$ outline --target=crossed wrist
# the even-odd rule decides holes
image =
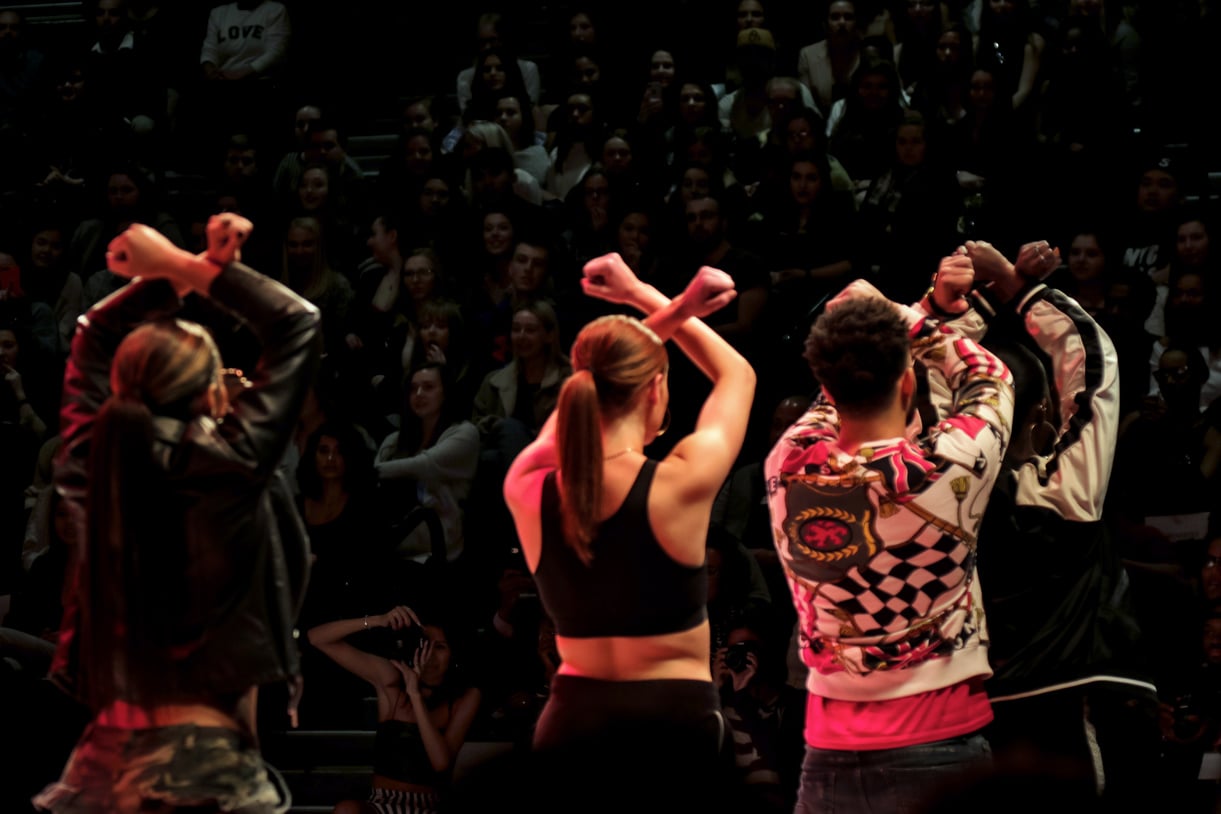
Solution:
[[[938,301],[936,294],[936,286],[934,280],[934,284],[930,286],[926,292],[925,299],[928,311],[935,316],[944,319],[951,319],[959,316],[941,305]]]
[[[180,269],[180,281],[201,293],[206,293],[210,288],[211,282],[223,271],[224,266],[216,260],[205,254],[201,257],[189,256]]]
[[[652,286],[646,283],[640,283],[629,293],[629,301],[632,306],[648,314],[662,307],[659,292]]]
[[[1019,294],[1023,289],[1036,282],[1016,275],[1003,280],[999,279],[992,282],[988,288],[994,293],[997,300],[1000,304],[1006,304]]]

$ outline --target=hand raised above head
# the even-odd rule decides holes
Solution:
[[[182,261],[191,257],[158,231],[146,225],[137,223],[130,226],[110,242],[107,253],[107,266],[112,273],[128,279],[136,277],[157,278],[173,278],[180,269]]]
[[[956,253],[942,260],[935,278],[931,298],[935,306],[942,311],[953,314],[963,314],[971,307],[967,297],[970,292],[975,280],[975,268],[971,256]]]
[[[1013,266],[1005,256],[993,245],[985,241],[967,241],[960,251],[965,250],[965,254],[970,260],[976,276],[985,281],[992,281],[1005,280],[1013,275]]]
[[[217,265],[224,266],[240,258],[240,249],[253,229],[253,225],[248,219],[233,213],[223,213],[210,217],[206,228],[207,242],[206,258]]]
[[[395,607],[378,617],[378,622],[380,626],[389,627],[394,630],[404,629],[409,627],[413,624],[419,627],[420,623],[414,611],[406,606],[400,605]]]
[[[1047,241],[1037,241],[1025,244],[1020,249],[1017,259],[1014,264],[1016,272],[1024,278],[1032,280],[1041,280],[1060,266],[1061,260],[1059,249],[1051,247]]]
[[[703,317],[722,309],[737,296],[732,277],[724,271],[708,266],[703,266],[696,272],[683,293],[683,310],[688,316]]]
[[[640,285],[640,281],[632,270],[617,253],[610,253],[591,260],[584,265],[581,285],[586,295],[617,304],[634,304],[636,291]]]

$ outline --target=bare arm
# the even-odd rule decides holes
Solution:
[[[528,568],[533,572],[537,565],[537,558],[539,553],[540,525],[537,509],[541,506],[543,484],[548,473],[559,468],[559,460],[556,439],[557,411],[553,410],[538,435],[512,462],[504,480],[503,495],[513,518],[518,537],[522,542]]]
[[[672,301],[652,287],[641,282],[616,253],[595,259],[586,265],[582,285],[587,294],[612,302],[632,305],[650,316],[644,322],[664,341],[671,338],[714,383],[713,392],[705,403],[695,432],[678,444],[670,456],[683,461],[697,460],[699,465],[690,466],[693,476],[685,480],[686,487],[709,504],[729,471],[741,445],[754,389],[755,375],[748,363],[726,342],[696,317],[717,310],[733,298],[732,278],[716,269],[702,268],[684,293]],[[535,440],[514,460],[505,479],[504,496],[513,514],[519,536],[524,542],[538,538],[538,522],[533,509],[540,505],[543,481],[548,472],[558,467],[555,433],[556,416],[553,412]],[[535,565],[531,558],[536,549],[528,543],[524,546],[531,571]]]
[[[707,267],[701,268],[683,293],[671,300],[652,286],[641,282],[618,254],[609,254],[586,263],[582,286],[587,295],[615,303],[630,305],[647,315],[644,324],[654,331],[662,341],[674,340],[679,347],[706,376],[715,382],[732,367],[735,358],[744,362],[734,349],[698,318],[724,307],[736,296],[731,278],[723,272]]]
[[[346,670],[380,688],[395,682],[397,678],[397,671],[389,660],[358,649],[345,640],[352,635],[368,629],[388,627],[397,630],[419,621],[413,621],[414,614],[403,606],[399,606],[384,614],[328,622],[310,629],[307,634],[309,642]]]
[[[701,410],[694,432],[676,445],[667,460],[675,459],[686,463],[680,498],[710,503],[734,463],[743,441],[757,378],[749,363],[727,342],[698,318],[718,310],[733,298],[732,278],[723,272],[707,267],[701,268],[683,293],[671,301],[651,286],[642,284],[618,256],[613,254],[591,261],[586,267],[583,288],[592,296],[632,305],[650,316],[645,321],[664,341],[669,330],[678,346],[713,383],[713,388]]]
[[[447,771],[452,765],[462,745],[479,706],[480,696],[478,690],[469,688],[454,705],[451,716],[443,733],[432,719],[425,698],[421,692],[419,680],[419,667],[411,666],[396,660],[393,665],[403,678],[425,749],[434,770],[438,772]],[[424,642],[417,654],[415,663],[420,666],[426,663],[430,645]]]

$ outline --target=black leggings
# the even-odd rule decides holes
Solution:
[[[558,674],[553,680],[550,697],[539,718],[533,740],[544,810],[697,810],[703,812],[728,809],[729,787],[734,779],[732,736],[720,711],[719,699],[713,683],[691,680],[605,681]]]

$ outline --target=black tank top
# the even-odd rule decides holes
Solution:
[[[563,539],[561,507],[554,471],[545,477],[541,509],[542,547],[538,566],[534,575],[542,603],[555,624],[558,635],[575,638],[656,635],[689,630],[707,619],[707,565],[691,568],[674,561],[659,545],[648,522],[647,501],[657,462],[647,459],[620,508],[598,526],[592,545],[593,561],[588,567]]]
[[[440,788],[448,784],[448,772],[438,772],[433,767],[417,723],[392,719],[378,723],[375,734],[374,751],[374,773],[400,782],[418,784]]]

